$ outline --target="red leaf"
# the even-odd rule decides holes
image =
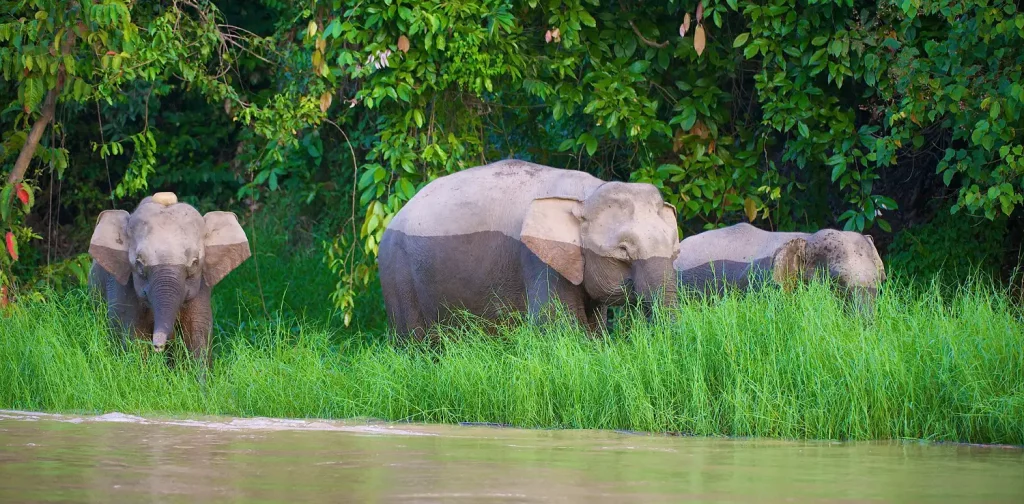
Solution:
[[[29,202],[29,195],[27,191],[23,187],[21,183],[17,183],[15,186],[15,189],[17,197],[22,203],[27,205]]]
[[[14,261],[18,261],[18,256],[17,243],[15,238],[12,232],[7,232],[5,236],[5,240],[7,251]]]
[[[703,16],[703,1],[699,1],[697,6],[696,15],[696,20],[699,24],[702,20]]]

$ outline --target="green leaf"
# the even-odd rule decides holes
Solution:
[[[745,32],[738,35],[734,40],[733,44],[733,48],[738,48],[744,45],[748,41],[750,34],[749,32]]]
[[[697,119],[696,114],[696,110],[692,107],[688,107],[683,110],[682,119],[680,123],[680,127],[684,130],[690,130],[694,125]]]
[[[589,133],[584,133],[578,138],[577,144],[581,143],[585,145],[588,155],[593,156],[596,150],[598,143],[596,138]]]
[[[809,133],[809,128],[801,121],[799,122],[798,123],[798,128],[801,135],[806,138],[809,138],[810,134]]]
[[[325,29],[325,35],[335,38],[339,36],[341,32],[341,23],[340,18],[334,18],[328,25]]]
[[[746,59],[750,59],[757,54],[759,48],[758,44],[751,44],[746,47],[743,54]]]
[[[811,43],[815,46],[821,46],[828,42],[828,38],[825,36],[818,36],[813,39]]]
[[[584,10],[580,10],[579,13],[580,22],[585,25],[591,27],[596,27],[596,21],[591,14]]]
[[[13,200],[12,196],[13,184],[7,184],[0,193],[0,222],[7,222],[9,217]]]
[[[893,210],[898,209],[898,204],[892,199],[888,197],[878,195],[880,196],[873,196],[876,203],[882,208],[886,210]]]
[[[403,177],[399,179],[399,188],[406,199],[407,200],[412,199],[415,194],[416,190],[412,183],[406,178]]]
[[[955,169],[949,169],[944,172],[943,177],[943,181],[945,186],[949,186],[953,177],[955,173]]]
[[[363,173],[360,177],[358,184],[358,189],[363,189],[369,187],[374,181],[374,176],[375,170],[368,167]]]
[[[891,233],[892,231],[890,224],[885,220],[877,217],[875,221],[882,230],[888,233]]]
[[[629,68],[629,72],[636,74],[642,74],[649,66],[650,62],[646,60],[639,60],[631,64]]]
[[[835,165],[832,171],[831,176],[831,181],[834,182],[839,179],[840,176],[845,172],[847,167],[845,162],[841,163]]]

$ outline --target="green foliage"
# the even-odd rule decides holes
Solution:
[[[335,298],[344,310],[351,306],[352,286],[369,282],[380,236],[392,216],[423,184],[446,173],[513,154],[514,140],[524,138],[535,150],[521,157],[587,168],[602,175],[654,183],[676,207],[686,228],[706,229],[745,219],[770,227],[825,227],[835,222],[850,230],[892,229],[886,215],[897,210],[896,195],[877,194],[876,183],[912,149],[945,154],[937,168],[948,185],[956,173],[962,190],[950,210],[964,208],[994,218],[997,212],[1009,215],[1021,201],[1019,87],[1021,30],[1015,26],[1021,16],[1010,1],[980,2],[969,8],[955,2],[819,2],[798,6],[787,0],[763,3],[697,2],[632,3],[479,1],[458,3],[384,1],[367,3],[318,2],[300,14],[307,23],[299,32],[296,50],[308,54],[309,77],[287,88],[308,101],[300,111],[319,103],[342,127],[352,126],[353,110],[376,117],[372,130],[356,129],[356,137],[370,136],[374,139],[357,171],[363,261],[352,266],[351,241],[335,240],[328,261],[341,276]],[[685,15],[693,22],[683,37],[675,36]]]
[[[84,122],[86,104],[102,102],[103,130],[56,127],[62,138],[71,130],[96,151],[71,159],[62,142],[45,140],[35,156],[60,176],[72,160],[83,171],[72,178],[93,188],[110,176],[111,205],[128,205],[155,184],[206,204],[257,205],[266,194],[294,193],[311,208],[328,209],[333,230],[323,236],[323,260],[334,279],[330,298],[350,323],[357,299],[375,280],[375,259],[381,235],[396,212],[430,180],[468,167],[509,157],[586,170],[604,178],[650,182],[677,208],[684,234],[746,220],[771,229],[838,227],[878,234],[902,223],[907,183],[893,181],[894,174],[927,158],[924,169],[952,190],[941,210],[993,220],[1010,217],[1024,201],[1023,75],[1024,16],[1010,0],[765,1],[760,3],[704,0],[649,2],[474,0],[456,2],[399,0],[219,3],[126,3],[115,0],[64,3],[49,1],[11,3],[0,27],[0,60],[7,84],[0,84],[12,130],[3,133],[2,163],[19,150],[47,92],[61,88],[60,103]],[[86,223],[101,206],[92,192],[80,205]],[[909,244],[896,246],[896,263],[906,264]]]
[[[905,276],[923,279],[943,275],[946,281],[962,282],[979,272],[990,278],[997,278],[1003,253],[1003,243],[1008,219],[1000,218],[990,221],[981,217],[966,218],[941,212],[934,220],[921,226],[900,231],[894,237],[893,243],[889,247],[886,269]]]
[[[619,429],[697,434],[820,439],[914,439],[984,443],[1024,444],[1024,341],[1020,315],[1003,295],[978,283],[945,300],[934,288],[913,293],[893,286],[880,296],[878,318],[869,325],[847,313],[820,283],[790,295],[773,289],[711,303],[690,300],[681,307],[677,322],[633,323],[609,340],[593,340],[564,324],[544,329],[517,324],[496,338],[473,326],[446,332],[444,349],[388,345],[336,333],[317,324],[261,323],[260,319],[219,336],[213,368],[202,385],[189,361],[172,368],[134,346],[124,353],[113,349],[101,310],[78,291],[52,301],[23,303],[0,328],[0,409],[179,415],[209,414],[312,418],[370,417],[427,422],[496,422],[520,427]],[[179,340],[172,341],[173,351],[183,351]]]
[[[125,90],[138,82],[160,83],[173,77],[194,85],[211,99],[236,98],[234,91],[224,79],[223,67],[230,57],[217,30],[216,10],[206,2],[158,4],[131,4],[118,0],[88,1],[19,0],[5,3],[0,12],[0,68],[4,78],[2,114],[11,129],[3,131],[4,145],[0,162],[6,163],[11,155],[25,151],[62,179],[68,164],[68,151],[54,142],[37,149],[38,136],[30,141],[29,129],[36,125],[44,127],[53,118],[55,132],[63,129],[54,109],[59,104],[75,109],[94,102],[111,105],[126,100]],[[147,121],[141,131],[105,142],[92,142],[92,149],[105,161],[110,157],[131,154],[127,171],[113,190],[118,197],[140,193],[148,187],[148,177],[156,171],[156,141]],[[40,237],[5,210],[0,227],[23,243]],[[21,181],[25,168],[15,164],[6,187],[31,187]],[[9,286],[11,279],[5,263],[0,263],[0,285]],[[31,205],[27,204],[22,214],[29,214]],[[6,209],[9,201],[2,201],[0,207]]]

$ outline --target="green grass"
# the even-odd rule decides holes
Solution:
[[[966,287],[949,299],[936,288],[909,290],[892,283],[880,297],[877,318],[869,324],[848,313],[822,284],[787,295],[774,289],[712,301],[686,301],[672,322],[665,318],[653,324],[626,321],[609,340],[591,340],[567,324],[541,328],[517,324],[495,338],[470,327],[449,330],[442,349],[389,344],[380,334],[342,332],[330,317],[270,320],[254,318],[248,323],[229,323],[219,335],[213,369],[202,386],[192,366],[167,367],[160,359],[145,358],[139,350],[114,351],[98,308],[79,290],[45,303],[25,303],[0,326],[0,408],[72,412],[119,411],[136,414],[217,414],[249,416],[346,418],[361,417],[433,422],[495,422],[534,428],[593,428],[683,432],[699,435],[764,436],[790,438],[861,439],[909,438],[984,443],[1024,444],[1024,321],[1005,295],[985,286]],[[238,296],[227,288],[218,296]]]

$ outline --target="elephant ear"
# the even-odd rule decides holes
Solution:
[[[807,241],[802,238],[796,238],[787,242],[777,249],[772,257],[772,276],[775,281],[783,286],[784,290],[788,291],[792,289],[795,283],[803,274],[804,267],[806,262],[806,253]]]
[[[580,285],[583,281],[583,258],[581,228],[582,202],[573,199],[552,197],[535,199],[531,202],[524,219],[520,233],[520,240],[542,261],[568,280],[574,285]]]
[[[247,238],[234,213],[219,211],[213,211],[204,215],[206,232],[205,239],[205,256],[203,272],[203,277],[206,284],[211,287],[217,284],[228,274],[243,262],[250,257],[251,253]]]
[[[122,210],[105,210],[99,214],[95,228],[90,241],[89,254],[101,267],[112,275],[119,284],[123,286],[127,284],[131,273],[131,266],[128,259],[128,246],[127,225],[129,218],[129,212]]]
[[[665,203],[659,213],[660,218],[665,221],[666,226],[673,230],[676,245],[671,258],[674,262],[679,253],[679,246],[678,248],[679,238],[677,212],[676,208],[672,205],[668,203]]]

